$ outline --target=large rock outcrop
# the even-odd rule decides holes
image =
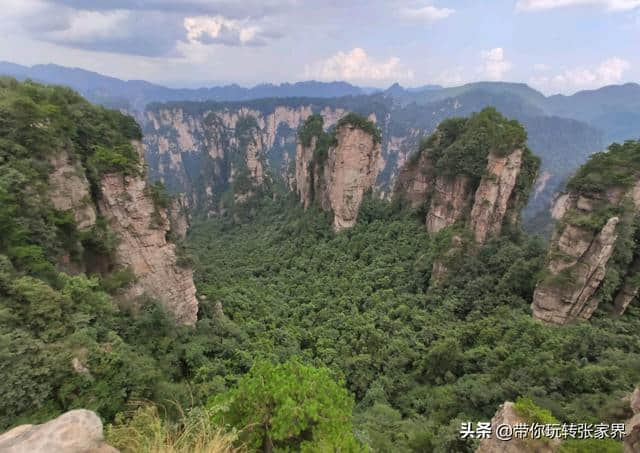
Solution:
[[[428,233],[436,233],[453,224],[467,216],[472,199],[472,190],[470,178],[466,175],[459,175],[454,177],[444,176],[440,176],[436,177],[433,191],[425,222]]]
[[[328,125],[334,125],[346,112],[341,108],[320,107],[308,102],[297,102],[286,103],[258,103],[254,106],[233,106],[203,103],[187,107],[179,104],[160,106],[146,111],[144,123],[145,139],[145,148],[151,179],[162,181],[170,192],[186,194],[185,203],[190,212],[202,212],[212,215],[222,214],[229,206],[225,205],[227,198],[241,203],[259,193],[261,187],[274,175],[281,177],[291,187],[295,178],[293,170],[297,130],[313,112],[320,114]],[[233,197],[224,197],[229,192],[233,193]]]
[[[524,144],[526,136],[522,127],[516,123],[507,120],[493,109],[487,109],[467,119],[456,119],[443,122],[435,133],[421,144],[418,154],[405,165],[396,183],[395,196],[411,208],[424,207],[426,228],[432,234],[457,224],[469,229],[477,243],[484,243],[488,238],[499,234],[505,224],[515,225],[519,222],[521,209],[527,197],[528,189],[532,186],[539,163]]]
[[[533,316],[543,321],[556,324],[564,324],[573,320],[588,319],[603,300],[614,303],[614,311],[621,315],[638,293],[640,264],[634,239],[636,224],[633,219],[640,213],[640,143],[627,142],[623,145],[613,145],[609,152],[596,154],[569,183],[567,192],[558,197],[552,211],[553,216],[559,221],[552,238],[544,277],[538,284],[534,293],[532,308]],[[605,284],[608,272],[613,266],[615,271],[609,274],[622,276],[619,281],[613,280]]]
[[[72,161],[68,152],[61,150],[49,156],[49,162],[54,169],[49,176],[49,198],[55,209],[65,212],[69,212],[73,215],[77,228],[81,231],[85,231],[93,226],[96,221],[96,212],[90,196],[89,183],[86,177],[84,170],[79,161]]]
[[[519,195],[515,188],[523,164],[523,149],[516,149],[505,156],[499,156],[492,152],[489,155],[486,169],[474,197],[474,205],[471,212],[471,227],[474,233],[475,240],[482,244],[488,236],[500,234],[507,213],[508,209],[518,204]],[[512,212],[511,217],[506,219],[512,225],[520,214]]]
[[[351,227],[355,225],[359,208],[366,192],[374,187],[379,170],[381,153],[379,133],[373,123],[356,115],[350,114],[339,121],[335,130],[330,134],[318,129],[307,145],[302,140],[298,143],[296,159],[296,188],[303,204],[307,207],[316,200],[325,211],[330,211],[334,214],[333,226],[336,231]]]
[[[508,440],[502,440],[495,434],[499,425],[508,425],[513,427],[519,424],[529,423],[516,410],[514,403],[510,402],[506,402],[500,406],[491,421],[491,433],[490,437],[482,440],[479,447],[475,451],[475,453],[553,453],[558,450],[561,441],[558,439],[533,439],[527,434],[521,438],[514,436]]]
[[[314,152],[316,148],[318,137],[312,136],[308,145],[303,144],[301,140],[297,142],[295,163],[296,167],[295,176],[295,189],[305,209],[309,207],[313,200],[314,196],[314,178],[311,174],[314,169]]]
[[[62,151],[52,154],[48,161],[51,165],[48,195],[52,205],[59,211],[72,214],[77,229],[85,233],[96,226],[98,215],[106,221],[110,232],[117,235],[117,246],[112,256],[92,257],[91,261],[98,261],[99,265],[84,262],[78,259],[73,264],[68,256],[62,257],[60,265],[67,270],[75,272],[94,271],[105,273],[114,269],[129,268],[135,276],[135,280],[123,296],[129,299],[147,294],[157,298],[180,323],[193,324],[197,318],[197,303],[191,269],[179,266],[175,245],[167,237],[170,230],[177,237],[184,237],[188,226],[183,199],[177,197],[170,206],[162,206],[154,199],[151,186],[147,183],[144,172],[142,145],[138,140],[131,143],[139,158],[135,173],[109,172],[97,176],[98,194],[92,194],[87,172],[79,160],[73,160],[69,153]],[[77,248],[82,251],[82,245],[78,242]]]
[[[166,239],[171,226],[166,208],[157,205],[151,196],[150,189],[145,179],[139,176],[125,176],[115,173],[103,175],[100,182],[101,198],[98,205],[102,215],[107,219],[110,229],[118,235],[119,239],[115,256],[117,266],[128,267],[136,275],[136,280],[127,291],[127,297],[137,297],[147,293],[161,301],[178,322],[185,324],[194,324],[197,319],[198,306],[196,296],[196,292],[191,269],[179,266],[177,262],[176,245]],[[142,145],[136,142],[136,148],[142,155]]]
[[[100,419],[94,412],[82,409],[76,409],[68,412],[46,423],[39,425],[22,425],[0,435],[0,451],[7,453],[118,453],[118,450],[108,445],[104,440],[102,423]]]
[[[625,424],[624,451],[626,453],[640,453],[640,387],[637,387],[631,395],[629,399],[631,408],[633,415]]]

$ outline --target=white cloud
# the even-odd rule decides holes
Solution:
[[[511,68],[512,64],[506,59],[504,49],[500,47],[481,52],[481,55],[483,60],[483,64],[481,70],[482,75],[490,80],[502,80],[504,76]]]
[[[128,29],[125,25],[130,17],[130,12],[121,10],[116,10],[107,12],[85,11],[78,11],[73,14],[69,14],[65,28],[44,33],[44,36],[53,41],[61,43],[69,42],[70,43],[89,39],[112,38],[126,34]]]
[[[334,55],[324,60],[318,61],[305,67],[305,77],[328,81],[341,80],[364,82],[394,81],[411,80],[415,77],[413,71],[403,66],[397,57],[392,57],[385,61],[378,61],[369,56],[363,48],[355,48],[350,51],[346,52],[341,51]]]
[[[455,13],[455,9],[445,8],[438,8],[432,5],[429,5],[417,8],[403,8],[400,12],[401,16],[413,19],[421,20],[429,22],[433,22],[444,19]]]
[[[257,26],[248,24],[247,21],[241,21],[232,19],[228,19],[222,16],[198,16],[184,18],[184,26],[187,32],[187,38],[191,43],[200,42],[198,43],[209,44],[218,43],[230,45],[256,45],[265,44],[261,36],[261,29]]]
[[[549,65],[543,63],[533,64],[534,71],[539,72],[545,72],[551,69]]]
[[[553,76],[540,76],[531,78],[530,83],[547,91],[551,91],[570,92],[582,89],[597,88],[606,85],[622,82],[624,74],[631,66],[629,62],[618,57],[612,57],[604,61],[594,68],[581,67],[568,69],[560,73]]]
[[[516,6],[517,11],[537,11],[576,6],[598,6],[610,11],[622,11],[634,9],[640,6],[640,0],[519,0]]]

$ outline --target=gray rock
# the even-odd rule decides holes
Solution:
[[[0,435],[0,451],[6,453],[119,453],[116,449],[105,443],[103,435],[103,428],[101,420],[94,412],[83,409],[70,411],[46,423],[39,425],[22,425]]]

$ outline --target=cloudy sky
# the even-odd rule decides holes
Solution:
[[[0,60],[29,65],[47,63],[75,66],[126,79],[143,79],[172,86],[196,86],[235,82],[248,86],[256,83],[307,80],[345,80],[355,84],[384,87],[396,81],[407,87],[433,83],[449,86],[480,80],[523,81],[546,93],[571,93],[577,90],[630,81],[640,81],[640,0],[221,0],[0,0]]]

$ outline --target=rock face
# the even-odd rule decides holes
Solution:
[[[623,444],[625,453],[636,453],[640,452],[640,386],[632,394],[630,400],[630,406],[634,416],[625,423],[625,435]]]
[[[523,439],[514,438],[510,440],[500,440],[496,438],[496,428],[503,423],[512,426],[526,422],[515,410],[514,403],[510,402],[505,402],[498,410],[491,421],[492,432],[490,439],[483,439],[474,453],[551,453],[556,452],[560,444],[560,440],[556,439],[549,439],[539,440],[527,438]]]
[[[49,178],[49,198],[56,209],[72,213],[78,229],[84,232],[94,226],[99,215],[105,219],[111,231],[117,235],[119,240],[114,256],[109,259],[113,261],[100,268],[105,272],[113,268],[127,267],[134,273],[136,280],[124,296],[133,298],[146,293],[161,301],[179,323],[194,324],[197,317],[197,303],[191,269],[181,267],[177,265],[176,246],[166,238],[170,230],[178,237],[184,237],[188,226],[183,200],[179,196],[167,210],[154,201],[144,175],[142,163],[138,167],[139,174],[135,176],[124,176],[119,173],[105,173],[99,180],[99,195],[96,200],[92,199],[89,182],[80,162],[72,162],[67,152],[61,151],[49,158],[52,168]],[[134,142],[133,146],[138,153],[142,162],[143,150],[140,142]],[[80,272],[84,270],[84,263],[79,263],[74,270]],[[61,262],[65,267],[70,268],[71,263]]]
[[[174,197],[169,212],[171,230],[178,238],[185,239],[190,224],[190,221],[188,213],[184,194]]]
[[[53,167],[53,171],[50,173],[49,180],[50,189],[49,194],[50,201],[57,210],[68,212],[72,212],[78,229],[84,231],[90,228],[95,224],[96,218],[96,212],[91,200],[89,189],[89,185],[83,169],[79,162],[71,162],[69,155],[66,151],[59,151],[50,157],[49,162]]]
[[[505,156],[498,156],[493,153],[489,153],[487,167],[474,198],[475,202],[471,214],[471,225],[476,242],[483,243],[488,236],[499,234],[509,207],[516,204],[518,195],[514,189],[521,169],[523,153],[522,149],[518,149]],[[508,220],[513,222],[513,218]]]
[[[564,324],[572,320],[589,319],[604,297],[614,301],[614,313],[622,314],[637,295],[640,284],[640,258],[636,249],[634,219],[640,212],[640,176],[633,167],[640,155],[640,146],[629,142],[624,145],[613,145],[609,152],[597,155],[583,167],[569,184],[570,190],[557,198],[552,213],[559,222],[552,238],[546,269],[546,275],[536,287],[532,304],[533,317],[543,321],[558,324]],[[617,287],[604,289],[604,281],[610,266],[616,266],[615,273],[622,277],[622,283],[617,283]],[[619,171],[629,172],[625,178]],[[590,181],[598,181],[602,186],[595,185]],[[635,178],[636,183],[628,183]]]
[[[119,453],[116,449],[105,443],[103,435],[103,427],[100,418],[93,412],[82,409],[77,409],[66,413],[46,423],[39,425],[22,425],[0,435],[0,452],[9,453]]]
[[[484,244],[488,239],[499,235],[505,226],[514,227],[520,223],[520,211],[534,182],[540,161],[525,146],[526,133],[518,123],[506,119],[494,109],[488,108],[470,117],[448,120],[442,123],[435,132],[421,143],[417,155],[406,163],[399,176],[394,189],[394,198],[410,209],[425,213],[425,226],[429,233],[436,234],[448,228],[455,230],[445,250],[435,258],[431,275],[431,281],[438,284],[447,278],[449,265],[454,261],[464,258],[464,253],[473,253],[475,246]]]
[[[305,209],[309,207],[313,200],[314,193],[313,190],[314,179],[310,173],[310,171],[315,171],[312,167],[313,163],[313,157],[317,142],[317,137],[311,137],[311,141],[309,146],[305,146],[299,141],[296,148],[296,160],[295,185],[297,193]]]
[[[428,200],[428,196],[434,183],[433,176],[433,163],[427,153],[421,153],[418,157],[415,165],[404,165],[401,169],[396,184],[395,193],[401,195],[404,201],[408,204],[410,208],[415,209],[421,206]]]
[[[271,177],[269,173],[281,176],[292,183],[294,179],[293,163],[295,158],[297,130],[314,111],[322,115],[327,126],[333,125],[346,113],[344,109],[312,106],[310,102],[298,102],[291,106],[287,105],[251,106],[225,106],[203,103],[195,110],[176,105],[168,105],[146,111],[144,123],[145,147],[151,179],[163,181],[170,193],[186,193],[185,204],[190,212],[205,212],[210,215],[218,215],[226,208],[221,205],[225,193],[232,191],[236,202],[246,201]]]
[[[436,179],[435,184],[434,191],[426,218],[426,224],[427,230],[431,233],[436,233],[460,220],[468,209],[471,198],[470,183],[469,178],[463,175],[452,178],[443,176]]]
[[[380,153],[380,145],[375,143],[373,137],[368,133],[356,127],[347,125],[341,127],[337,132],[338,143],[336,147],[329,150],[329,155],[324,167],[325,185],[326,191],[321,197],[324,207],[332,210],[334,214],[334,229],[339,230],[351,227],[355,225],[357,214],[365,193],[374,186],[378,172]]]
[[[323,117],[325,130],[332,127],[349,112],[352,103],[347,99],[336,99],[329,101],[302,98],[249,101],[241,104],[195,103],[172,103],[148,107],[142,122],[146,158],[149,165],[150,180],[161,180],[171,194],[186,194],[185,202],[189,213],[203,213],[213,216],[226,212],[226,199],[248,200],[252,194],[258,194],[261,187],[273,179],[282,179],[292,192],[296,190],[296,171],[297,137],[299,129],[312,114]],[[437,124],[437,120],[429,119],[427,128],[410,127],[394,125],[391,116],[384,105],[372,103],[361,113],[382,128],[381,155],[379,164],[383,170],[377,172],[375,188],[383,196],[389,196],[392,182],[410,154],[416,149],[416,144],[422,135]],[[238,189],[238,175],[246,170],[251,187]],[[243,141],[240,135],[250,121],[253,125],[252,140]],[[234,197],[224,196],[232,192]]]
[[[575,319],[588,319],[598,305],[598,301],[592,297],[600,285],[606,273],[606,266],[613,253],[615,243],[617,239],[616,228],[619,222],[619,217],[611,217],[598,234],[594,235],[578,227],[571,225],[567,226],[559,236],[553,240],[552,250],[560,252],[557,258],[551,258],[547,267],[552,276],[537,286],[535,291],[532,307],[534,317],[541,320],[557,324],[562,324]],[[573,273],[569,275],[571,282],[553,280],[553,276],[558,276],[569,269],[574,269]]]
[[[312,137],[310,146],[306,147],[299,141],[296,156],[296,189],[305,208],[316,200],[325,211],[330,211],[334,214],[333,226],[336,231],[351,227],[355,225],[359,208],[366,192],[374,187],[379,170],[381,150],[380,144],[371,133],[354,124],[348,122],[338,125],[335,131],[335,141],[326,151],[326,156],[318,157],[318,137]]]
[[[472,233],[476,243],[483,244],[487,238],[500,234],[504,224],[517,224],[519,220],[522,194],[517,190],[519,185],[530,188],[538,166],[521,140],[502,145],[499,153],[492,149],[493,143],[504,139],[498,135],[488,138],[486,145],[480,144],[486,154],[477,153],[475,162],[470,161],[460,165],[460,170],[452,168],[461,157],[449,157],[449,153],[459,153],[459,149],[472,146],[468,138],[483,128],[476,123],[486,120],[498,124],[507,124],[524,137],[523,129],[506,121],[502,116],[493,110],[488,109],[466,120],[455,120],[444,122],[434,134],[422,144],[418,156],[407,163],[401,172],[395,187],[395,196],[412,209],[424,205],[426,210],[425,225],[429,233],[436,233],[455,224],[465,225]],[[525,166],[527,171],[523,176]]]
[[[471,178],[463,174],[453,177],[442,175],[436,176],[425,222],[427,230],[431,233],[436,233],[460,221],[469,224],[476,242],[482,244],[488,237],[500,234],[504,222],[517,223],[519,216],[518,212],[508,216],[508,210],[516,204],[517,196],[515,189],[516,183],[521,170],[523,150],[517,149],[502,158],[490,152],[485,172],[475,190]],[[429,193],[429,184],[423,171],[418,171],[418,177],[412,181],[407,194],[410,205],[415,206],[420,193]]]
[[[103,176],[100,182],[102,197],[99,202],[100,212],[107,220],[111,229],[120,237],[116,252],[116,264],[130,268],[136,276],[136,281],[128,290],[127,297],[137,297],[146,293],[161,301],[178,322],[185,324],[195,324],[198,307],[191,269],[178,266],[175,245],[167,240],[167,234],[170,229],[170,222],[166,210],[157,207],[150,195],[147,182],[141,177],[123,176],[119,174],[108,174]],[[141,145],[137,144],[138,151],[142,153]]]

